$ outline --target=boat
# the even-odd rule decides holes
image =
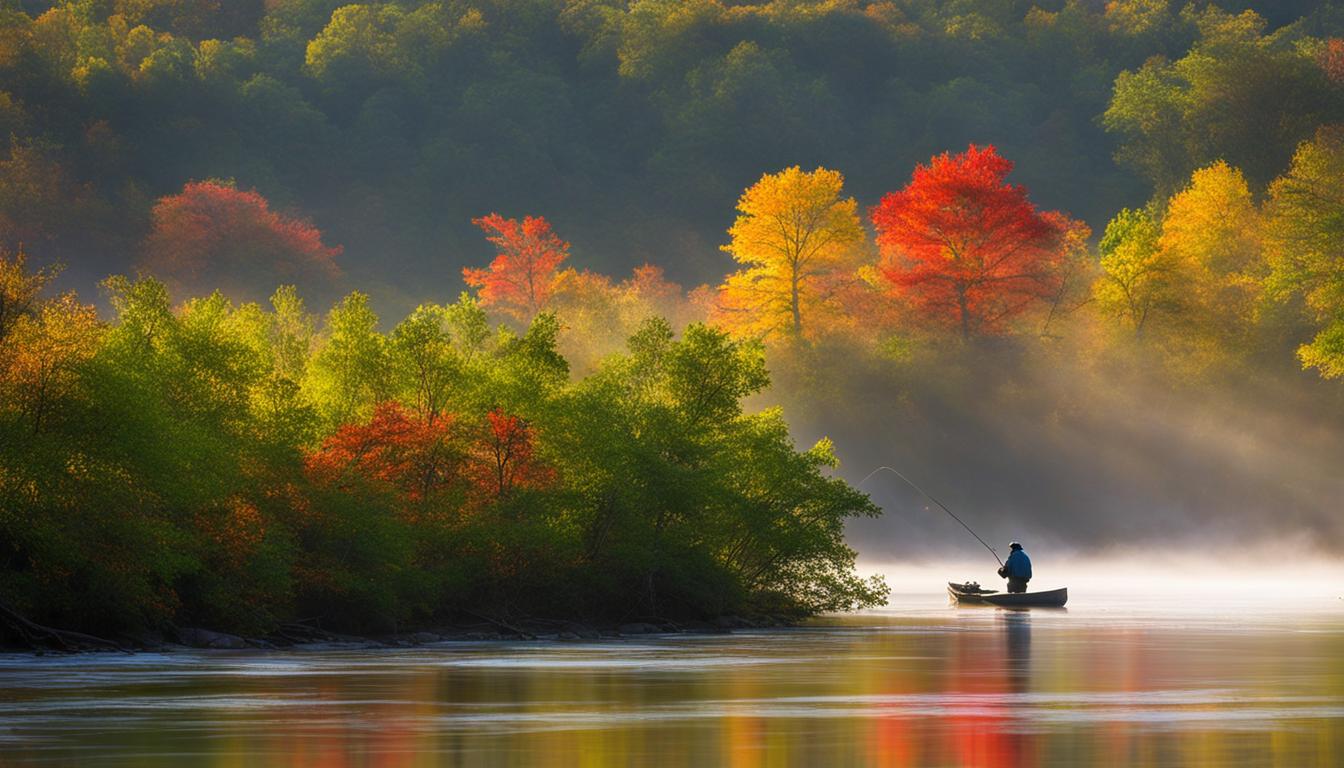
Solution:
[[[977,582],[956,583],[948,582],[948,590],[950,597],[960,605],[992,605],[1002,607],[1063,607],[1068,600],[1067,588],[1062,588],[1037,592],[1011,593],[982,588]]]

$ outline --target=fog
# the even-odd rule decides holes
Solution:
[[[1280,363],[1274,373],[1180,381],[1151,367],[1118,371],[1085,366],[1074,354],[1036,358],[993,352],[963,356],[957,365],[916,366],[908,375],[834,377],[828,394],[790,395],[786,387],[776,389],[801,443],[828,434],[835,442],[843,477],[856,484],[877,467],[888,464],[941,501],[1002,553],[1015,538],[1035,552],[1084,557],[1120,549],[1177,553],[1245,552],[1271,546],[1284,556],[1339,555],[1344,548],[1344,430],[1340,386]],[[849,539],[866,560],[891,563],[990,553],[945,513],[894,474],[881,471],[860,486],[885,511],[881,518],[852,521]]]
[[[1149,549],[1111,548],[1084,555],[1075,550],[1029,547],[1033,563],[1032,590],[1068,587],[1069,607],[1079,610],[1098,605],[1116,608],[1133,607],[1115,600],[1128,595],[1193,610],[1201,605],[1252,604],[1299,608],[1308,604],[1324,610],[1344,611],[1344,563],[1318,553],[1305,555],[1287,541],[1274,545],[1257,544],[1216,553],[1182,553],[1163,547]],[[982,549],[980,558],[970,551],[961,556],[898,563],[861,558],[859,571],[865,575],[882,574],[893,592],[888,606],[898,608],[913,601],[925,603],[929,595],[942,596],[947,582],[976,581],[986,588],[1003,589],[1004,581],[995,575],[996,561]]]

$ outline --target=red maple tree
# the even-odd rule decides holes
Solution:
[[[342,484],[355,477],[388,485],[412,501],[421,501],[435,491],[453,486],[466,475],[467,451],[454,439],[453,418],[445,414],[431,421],[408,413],[398,402],[390,401],[378,405],[368,423],[344,425],[324,440],[319,450],[306,457],[309,475],[320,482]]]
[[[548,305],[553,289],[558,267],[568,256],[569,244],[559,238],[544,217],[526,216],[521,222],[493,213],[472,221],[487,234],[487,239],[497,247],[499,253],[487,268],[464,268],[463,275],[467,284],[477,289],[481,303],[488,307],[496,307],[526,323]]]
[[[547,486],[555,476],[551,468],[536,458],[534,430],[521,418],[495,408],[475,427],[466,426],[453,415],[443,414],[432,420],[417,416],[396,401],[387,401],[377,406],[368,422],[345,424],[324,440],[319,449],[305,457],[309,476],[319,483],[344,487],[357,482],[381,485],[413,504],[432,498],[443,499],[442,492],[461,491],[471,506],[480,506],[508,496],[514,489]]]
[[[477,441],[472,486],[490,498],[498,499],[508,495],[516,488],[540,487],[549,484],[553,477],[552,470],[535,458],[533,429],[522,419],[496,408],[488,412],[481,438]]]
[[[892,296],[906,299],[929,320],[958,330],[963,337],[1004,331],[1006,323],[1037,302],[1049,299],[1058,292],[1065,249],[1065,216],[1040,211],[1029,201],[1026,188],[1004,181],[1014,165],[991,146],[970,146],[966,152],[954,155],[944,153],[917,167],[907,187],[887,194],[871,213],[881,254],[878,270]]]
[[[186,183],[181,193],[160,198],[152,210],[153,228],[145,242],[142,266],[180,288],[222,289],[251,299],[269,294],[277,284],[332,279],[341,273],[334,260],[343,249],[324,245],[320,231],[306,220],[284,216],[271,209],[267,200],[254,190],[240,190],[226,182],[205,181]]]

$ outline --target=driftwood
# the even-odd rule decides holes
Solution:
[[[464,610],[462,612],[467,615],[481,620],[506,631],[519,636],[524,639],[536,639],[535,635],[505,621],[487,615],[475,613],[475,612]]]
[[[56,650],[64,652],[75,652],[99,649],[114,650],[126,653],[131,652],[115,641],[83,633],[50,627],[31,621],[4,603],[0,601],[0,622],[10,629],[30,648],[36,650]]]

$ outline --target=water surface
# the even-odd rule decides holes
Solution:
[[[1339,766],[1344,763],[1344,602],[1335,597],[1257,603],[1158,596],[1137,600],[1077,598],[1066,611],[951,608],[933,593],[896,597],[885,611],[826,619],[809,628],[701,636],[657,636],[598,642],[451,643],[413,649],[310,652],[204,652],[64,657],[0,656],[0,765],[291,766],[843,765],[1058,766],[1091,764]]]

